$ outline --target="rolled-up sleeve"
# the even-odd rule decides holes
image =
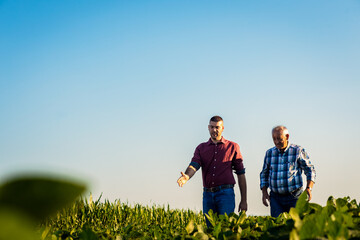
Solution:
[[[195,150],[194,155],[190,163],[190,166],[192,166],[197,170],[199,170],[201,166],[201,162],[200,149],[200,144]]]
[[[236,174],[238,175],[245,174],[245,169],[243,163],[243,159],[242,155],[240,151],[240,148],[238,144],[235,144],[234,146],[235,150],[234,155],[232,162],[232,167]]]
[[[314,165],[312,164],[308,155],[305,149],[301,149],[300,152],[299,156],[299,160],[300,166],[306,176],[307,180],[311,180],[311,181],[315,182],[316,177],[316,173]]]

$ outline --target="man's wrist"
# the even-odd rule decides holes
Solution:
[[[187,174],[187,180],[191,178],[196,172],[196,169],[192,166],[191,165],[186,169],[185,174],[186,176]]]
[[[311,191],[312,191],[312,188],[308,186],[308,187],[305,188],[308,189]]]

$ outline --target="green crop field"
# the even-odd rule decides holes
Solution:
[[[167,206],[143,206],[138,204],[132,205],[118,201],[113,202],[103,201],[100,198],[94,201],[91,196],[87,199],[78,199],[79,194],[85,189],[82,185],[60,180],[43,178],[23,178],[10,181],[0,186],[0,240],[31,240],[40,239],[44,240],[83,239],[87,240],[100,239],[248,239],[360,239],[360,207],[356,200],[352,200],[348,197],[335,199],[330,196],[325,206],[321,206],[315,203],[308,203],[306,193],[301,195],[296,207],[276,218],[268,216],[248,216],[244,213],[219,216],[210,213],[208,217],[212,226],[207,227],[202,213],[189,210],[175,210]]]
[[[96,201],[78,201],[68,208],[64,210],[55,217],[47,221],[42,225],[48,229],[43,239],[345,239],[360,239],[360,207],[354,200],[350,201],[348,198],[334,199],[330,197],[325,207],[306,201],[306,194],[303,194],[296,208],[291,210],[289,214],[283,214],[277,218],[246,216],[243,212],[239,215],[235,214],[228,216],[209,216],[212,226],[207,228],[202,214],[187,210],[172,210],[168,207],[149,207],[138,205],[132,207],[127,204],[117,201],[113,203]]]

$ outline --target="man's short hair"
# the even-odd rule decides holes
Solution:
[[[212,122],[216,122],[223,121],[223,119],[219,116],[214,116],[210,119],[210,123],[212,120]]]

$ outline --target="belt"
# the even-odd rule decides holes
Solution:
[[[288,196],[293,195],[293,194],[298,192],[298,191],[302,190],[302,187],[296,189],[291,192],[281,193],[274,192],[275,194],[283,196]]]
[[[231,184],[227,184],[229,185],[221,185],[216,187],[206,188],[204,186],[204,192],[216,192],[222,189],[234,188],[233,187],[235,186]]]

